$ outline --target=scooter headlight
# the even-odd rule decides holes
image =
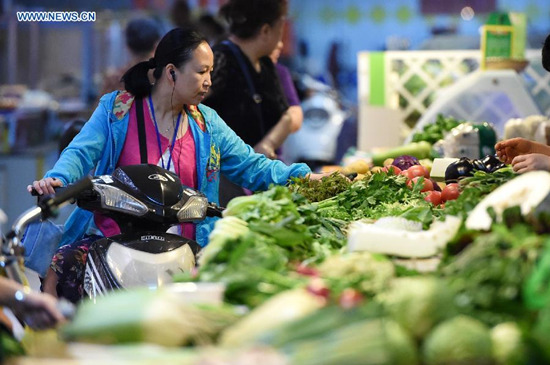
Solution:
[[[95,190],[101,195],[101,204],[104,208],[132,214],[138,216],[145,215],[148,211],[147,206],[127,193],[115,187],[108,185],[95,185]]]
[[[178,211],[177,215],[178,221],[183,222],[197,220],[201,220],[205,218],[208,205],[208,201],[206,197],[197,195],[198,196],[190,196],[182,208]]]

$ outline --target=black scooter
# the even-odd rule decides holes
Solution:
[[[83,288],[87,295],[92,299],[111,290],[139,286],[153,289],[171,282],[174,274],[181,272],[189,272],[195,268],[196,256],[201,248],[197,242],[169,232],[170,228],[182,223],[199,221],[208,217],[221,217],[223,208],[209,202],[204,194],[182,184],[178,176],[167,170],[153,164],[142,164],[119,167],[110,175],[103,175],[92,177],[90,186],[73,195],[78,206],[83,209],[100,213],[113,219],[119,226],[121,233],[111,237],[102,238],[92,243],[87,256]],[[47,204],[40,200],[52,201],[51,197],[39,198],[39,207]],[[75,190],[71,188],[57,188],[55,198],[66,189]]]
[[[156,165],[142,164],[116,168],[112,175],[95,176],[92,180],[93,188],[78,195],[76,201],[79,207],[91,211],[97,211],[114,219],[122,232],[118,235],[97,240],[89,248],[85,270],[84,289],[88,296],[92,299],[111,290],[139,286],[156,288],[170,282],[173,275],[180,272],[189,272],[195,268],[196,256],[201,248],[197,242],[172,233],[167,232],[171,227],[186,222],[194,222],[202,220],[209,216],[220,216],[223,209],[208,201],[205,195],[194,189],[184,186],[177,175]]]

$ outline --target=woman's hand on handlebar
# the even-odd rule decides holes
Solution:
[[[32,185],[28,185],[27,188],[28,192],[31,193],[33,188],[36,190],[39,195],[48,194],[54,194],[55,192],[54,188],[64,186],[61,180],[54,178],[49,177],[33,182]]]

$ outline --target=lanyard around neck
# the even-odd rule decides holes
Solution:
[[[159,149],[161,164],[163,169],[164,168],[170,171],[170,167],[172,159],[172,152],[174,148],[176,139],[178,132],[180,123],[182,116],[181,111],[178,116],[171,144],[169,147],[169,157],[166,168],[164,162],[163,154],[161,145],[160,134],[157,123],[155,115],[154,108],[152,100],[151,95],[149,95],[150,111],[151,109],[152,118],[154,122],[156,130],[158,149]]]

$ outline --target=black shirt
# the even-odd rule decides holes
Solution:
[[[258,109],[252,97],[252,93],[238,61],[227,44],[221,43],[213,47],[214,57],[214,70],[212,74],[212,83],[210,95],[202,102],[213,108],[230,127],[248,144],[252,146],[258,143],[279,120],[283,114],[289,107],[279,81],[275,67],[269,57],[260,58],[261,71],[258,73],[244,53],[237,47],[242,56],[254,85],[256,93],[262,96],[260,106],[262,118],[260,119]]]

